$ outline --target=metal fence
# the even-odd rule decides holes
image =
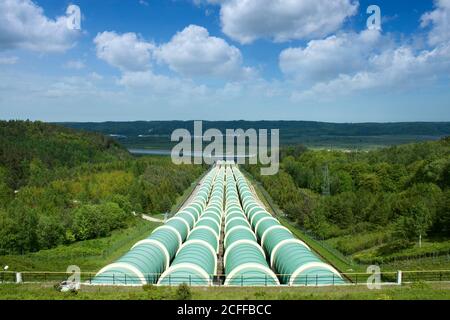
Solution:
[[[294,284],[292,286],[302,286],[315,287],[328,286],[361,285],[368,283],[373,283],[373,276],[379,276],[381,285],[413,283],[416,282],[450,282],[450,270],[433,270],[429,271],[414,271],[380,272],[379,274],[363,273],[345,273],[341,274],[341,278],[336,275],[307,275],[296,277]],[[58,283],[75,279],[86,285],[136,286],[144,285],[142,278],[122,274],[118,275],[98,276],[94,273],[80,273],[78,278],[74,277],[74,273],[54,272],[14,272],[2,271],[0,274],[0,283]],[[168,286],[177,286],[181,284],[186,284],[190,286],[223,286],[227,275],[219,275],[217,276],[211,276],[207,279],[193,276],[169,276],[168,281]],[[267,277],[244,276],[244,275],[234,279],[233,286],[242,287],[250,286],[261,287],[266,287],[273,286],[273,281]],[[145,274],[145,284],[156,284],[161,274]],[[290,275],[276,275],[280,278],[286,278],[290,281]],[[342,282],[342,279],[351,279],[351,281]],[[291,286],[288,284],[283,286]]]

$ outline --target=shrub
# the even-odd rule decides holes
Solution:
[[[98,205],[84,205],[75,210],[73,226],[75,237],[79,240],[85,240],[108,236],[112,230],[120,228],[124,226],[127,215],[116,203],[108,202]]]
[[[175,294],[176,300],[191,300],[192,298],[192,294],[190,289],[188,285],[184,283],[180,285],[179,285],[177,289]]]

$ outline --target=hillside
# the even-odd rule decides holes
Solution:
[[[128,152],[120,145],[112,139],[98,133],[78,131],[60,126],[40,122],[20,121],[0,121],[0,174],[4,176],[9,186],[16,189],[26,184],[37,177],[33,176],[39,170],[48,170],[49,173],[59,167],[73,167],[85,163],[97,163],[130,158]]]
[[[80,241],[108,237],[116,230],[133,227],[142,222],[136,213],[158,214],[169,211],[179,197],[203,172],[202,166],[176,166],[167,158],[134,158],[122,147],[112,140],[100,134],[81,132],[53,125],[35,122],[10,121],[12,122],[0,122],[0,255],[24,254],[52,248],[62,245],[66,246]]]
[[[414,142],[433,140],[437,140],[444,136],[450,135],[450,123],[446,122],[376,123],[331,123],[299,121],[203,121],[203,131],[214,127],[225,133],[225,129],[280,129],[280,144],[285,145],[302,144],[311,148],[328,149],[332,148],[343,149],[371,149]],[[112,135],[121,143],[129,148],[160,149],[164,150],[171,149],[174,144],[170,140],[170,135],[175,129],[184,128],[193,131],[193,121],[139,121],[133,122],[76,123],[60,123],[63,125],[72,128],[102,133],[108,135]]]
[[[222,131],[229,129],[239,128],[246,129],[250,128],[261,129],[274,129],[279,128],[285,131],[286,136],[371,136],[394,135],[412,135],[435,136],[444,136],[450,134],[450,122],[427,122],[383,123],[332,123],[305,121],[203,121],[204,130],[211,128],[216,128]],[[128,136],[149,135],[170,135],[175,129],[182,128],[192,130],[193,126],[193,121],[139,121],[135,122],[115,122],[93,123],[59,123],[65,126],[77,129],[81,129],[100,132],[106,134],[115,134]]]

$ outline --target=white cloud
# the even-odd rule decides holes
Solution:
[[[71,60],[67,62],[66,62],[64,66],[65,68],[69,69],[80,70],[85,68],[86,67],[84,62],[80,60]]]
[[[264,38],[271,39],[277,42],[282,42],[295,39],[311,39],[324,37],[338,30],[343,24],[347,18],[356,14],[358,7],[358,2],[353,0],[336,0],[332,1],[326,0],[244,0],[193,0],[197,4],[204,2],[212,4],[220,4],[222,29],[224,33],[233,39],[245,44],[251,43],[257,39]]]
[[[17,63],[19,59],[18,57],[14,56],[10,57],[0,57],[0,65],[13,65]]]
[[[375,31],[364,30],[359,33],[340,33],[322,40],[312,40],[304,47],[287,49],[282,52],[279,59],[280,68],[287,77],[292,90],[291,97],[295,100],[307,100],[311,101],[324,100],[333,101],[336,97],[354,94],[361,91],[408,92],[432,87],[439,83],[448,85],[450,78],[450,0],[435,0],[435,9],[422,15],[421,22],[422,27],[430,26],[427,36],[429,46],[421,49],[403,40],[395,40],[392,35],[382,35]]]
[[[329,81],[318,82],[311,87],[305,90],[297,90],[291,95],[295,100],[314,99],[325,99],[338,96],[347,95],[362,90],[376,89],[383,88],[391,90],[399,90],[424,87],[427,83],[431,84],[438,80],[443,79],[448,81],[450,70],[450,43],[442,46],[437,47],[432,50],[424,50],[416,53],[411,47],[403,46],[397,48],[386,50],[379,54],[372,56],[367,62],[367,67],[354,74],[341,74],[337,77]]]
[[[147,1],[143,0],[139,0],[139,4],[145,6],[149,6],[149,3]]]
[[[141,82],[140,78],[144,77],[148,79],[153,61],[166,65],[173,71],[184,77],[211,77],[222,79],[242,80],[251,78],[256,75],[256,71],[251,68],[243,66],[242,56],[239,49],[230,45],[221,38],[210,36],[208,30],[200,26],[190,25],[173,36],[169,42],[158,45],[148,42],[140,38],[134,33],[118,34],[114,32],[107,32],[99,33],[94,40],[96,47],[97,57],[105,61],[111,65],[121,70],[124,76],[124,82],[133,83]],[[132,73],[132,79],[129,78]]]
[[[279,58],[280,69],[287,75],[306,81],[319,81],[330,80],[342,74],[351,74],[360,70],[365,67],[369,56],[380,42],[381,34],[375,30],[366,30],[360,33],[345,33],[338,35],[331,36],[323,40],[314,40],[309,42],[305,48],[290,48],[282,51]]]
[[[106,31],[97,35],[94,41],[96,48],[97,57],[105,61],[111,65],[120,69],[123,71],[144,71],[150,68],[151,53],[155,46],[151,43],[141,39],[134,33],[117,34],[116,32],[110,32]]]
[[[5,49],[21,48],[31,50],[42,52],[62,52],[74,46],[76,39],[80,32],[76,30],[72,30],[67,27],[67,16],[61,16],[54,19],[50,19],[44,15],[43,9],[30,0],[0,0],[0,50]]]
[[[424,14],[421,19],[421,26],[424,27],[431,25],[432,27],[428,37],[429,44],[433,46],[450,40],[450,0],[435,0],[435,10]]]
[[[190,25],[182,31],[177,33],[169,42],[160,46],[155,52],[155,57],[161,62],[165,63],[174,71],[186,77],[199,76],[216,76],[229,78],[244,77],[252,73],[251,69],[242,67],[242,56],[239,49],[230,45],[223,39],[216,37],[210,36],[208,30],[202,27],[194,25]]]

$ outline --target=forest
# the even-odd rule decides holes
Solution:
[[[450,248],[450,137],[436,141],[403,145],[367,152],[313,151],[301,146],[286,147],[282,150],[280,174],[273,176],[260,176],[257,166],[246,166],[246,170],[259,180],[290,220],[303,229],[311,232],[335,247],[346,255],[352,255],[361,262],[373,263],[406,252],[415,246],[417,251],[424,250],[423,246],[430,245],[430,250],[438,251],[442,254],[449,254]]]
[[[178,198],[204,171],[203,166],[173,165],[169,158],[154,157],[148,158],[134,158],[121,146],[111,139],[100,134],[81,132],[54,125],[39,122],[19,121],[1,122],[0,123],[0,255],[9,254],[21,254],[52,248],[62,244],[108,236],[112,231],[136,222],[136,217],[131,213],[163,213],[169,211]]]

